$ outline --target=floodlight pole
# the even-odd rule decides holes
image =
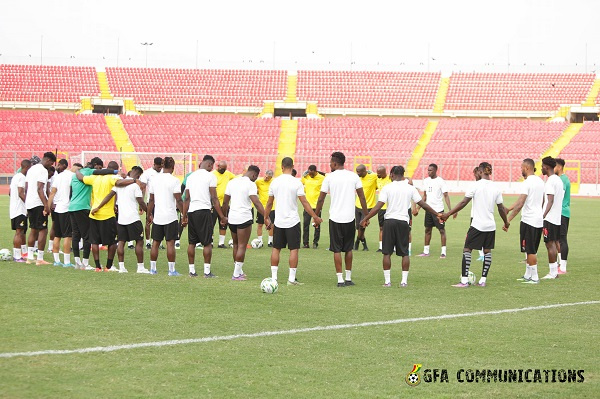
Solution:
[[[148,47],[153,45],[153,43],[145,42],[140,44],[144,46],[145,46],[145,65],[147,69],[148,53]]]

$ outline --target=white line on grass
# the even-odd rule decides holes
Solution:
[[[294,334],[317,331],[324,331],[364,327],[399,324],[404,323],[424,321],[453,319],[457,318],[487,315],[492,315],[557,308],[573,306],[600,304],[600,301],[591,301],[535,306],[529,307],[476,312],[412,318],[367,322],[351,324],[342,324],[325,326],[321,326],[275,331],[266,331],[262,332],[188,339],[161,341],[109,346],[92,347],[76,349],[58,350],[48,350],[25,352],[16,352],[0,353],[0,358],[29,357],[47,355],[82,354],[97,352],[109,352],[141,348],[170,346],[218,341],[228,341],[243,338],[255,338],[271,336]]]

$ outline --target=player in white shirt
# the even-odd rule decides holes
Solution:
[[[483,248],[484,254],[484,260],[481,277],[478,284],[481,287],[485,287],[488,273],[492,262],[491,250],[495,247],[495,239],[496,223],[494,217],[494,207],[498,208],[498,212],[504,223],[504,228],[508,229],[509,224],[503,202],[502,193],[490,179],[492,172],[492,166],[487,162],[482,162],[479,166],[481,179],[474,183],[466,193],[464,198],[451,210],[443,214],[442,219],[446,220],[452,215],[457,213],[473,199],[473,218],[465,240],[463,252],[461,281],[452,287],[464,288],[469,287],[468,280],[468,275],[471,262],[471,253],[473,249]]]
[[[562,205],[565,190],[562,181],[559,176],[555,174],[554,169],[556,165],[554,158],[548,156],[542,159],[542,172],[547,178],[545,185],[545,205],[543,231],[544,240],[547,249],[549,265],[549,273],[541,279],[556,279],[558,276],[558,265],[557,260],[560,236]]]
[[[212,172],[216,160],[211,155],[205,155],[197,170],[192,173],[187,177],[185,191],[185,198],[182,215],[182,225],[188,225],[188,251],[189,277],[197,277],[198,275],[195,270],[195,261],[196,245],[200,243],[203,247],[204,269],[204,278],[210,278],[216,277],[211,271],[211,265],[213,244],[213,218],[211,210],[213,206],[222,224],[227,225],[227,219],[222,212],[216,191],[217,183],[217,177]]]
[[[23,160],[21,163],[21,171],[14,175],[11,180],[9,195],[10,197],[9,216],[11,220],[11,227],[15,232],[13,240],[13,260],[16,262],[25,262],[27,261],[23,258],[27,256],[27,244],[25,235],[27,231],[27,210],[25,206],[25,197],[26,177],[27,173],[31,166],[31,160]]]
[[[329,250],[334,253],[334,263],[339,287],[351,286],[355,283],[351,280],[354,241],[356,228],[355,223],[355,196],[358,195],[362,210],[362,218],[368,214],[366,201],[361,181],[358,175],[344,168],[346,157],[342,152],[333,152],[330,161],[331,173],[327,175],[323,181],[315,212],[318,216],[323,208],[325,198],[328,192],[331,197],[329,213],[329,223],[330,243]],[[344,257],[346,274],[344,279],[342,275],[342,252],[346,253]]]
[[[474,168],[473,173],[475,181],[479,181],[481,179],[480,170],[478,166]],[[480,261],[483,261],[484,259],[484,255],[483,248],[482,248],[478,250],[479,254],[479,258],[476,260]],[[471,210],[471,220],[472,222],[474,210],[472,205]]]
[[[519,192],[520,195],[513,207],[508,217],[509,224],[517,214],[521,211],[520,236],[521,252],[526,253],[526,270],[524,276],[518,280],[530,284],[537,284],[539,280],[537,268],[537,253],[541,239],[543,223],[544,183],[540,177],[535,175],[535,164],[532,159],[528,158],[523,160],[521,167],[524,179]],[[502,229],[508,232],[508,227]]]
[[[142,190],[145,195],[144,199],[148,204],[149,200],[150,189],[152,178],[161,172],[163,168],[163,159],[160,157],[155,157],[153,162],[153,166],[144,171],[139,180],[140,181]],[[151,224],[148,220],[148,213],[146,216],[145,232],[146,240],[146,248],[151,249],[152,241],[150,232],[151,228]],[[131,248],[131,242],[129,246]]]
[[[54,234],[52,251],[54,259],[54,266],[75,267],[71,262],[72,226],[69,211],[72,179],[79,167],[74,167],[72,171],[68,169],[68,160],[62,159],[57,162],[57,170],[58,174],[54,177],[48,201],[52,210],[52,217]],[[60,256],[59,252],[61,239],[63,239],[63,254],[64,258],[62,264],[60,261]]]
[[[255,182],[261,170],[256,165],[250,165],[245,173],[240,177],[235,178],[229,181],[226,187],[222,207],[222,211],[227,217],[233,240],[233,251],[234,269],[232,280],[243,281],[247,279],[243,271],[243,266],[247,246],[251,232],[253,222],[252,211],[252,205],[253,203],[258,212],[265,216],[264,209],[258,197],[257,188]]]
[[[54,231],[55,227],[53,223],[50,223],[50,219],[54,223],[54,215],[53,214],[54,210],[51,206],[50,211],[50,217],[48,225],[49,226],[48,237],[47,242],[48,240],[48,247],[47,252],[52,253],[53,251],[53,241],[55,237]],[[48,167],[48,181],[46,185],[46,195],[49,199],[52,184],[53,186],[54,178],[57,174],[57,169],[53,166]]]
[[[29,169],[26,178],[26,196],[25,203],[28,215],[30,231],[28,238],[28,254],[27,263],[34,263],[34,258],[33,254],[35,242],[38,241],[38,248],[36,265],[45,265],[50,264],[43,259],[48,231],[48,215],[51,213],[47,197],[48,169],[56,162],[56,156],[51,152],[45,152],[40,163],[33,166]]]
[[[383,187],[380,192],[377,204],[361,222],[361,226],[366,226],[368,220],[378,214],[379,210],[387,203],[387,207],[384,217],[382,240],[384,287],[391,287],[391,256],[395,251],[397,256],[402,256],[402,279],[399,287],[406,287],[410,265],[409,246],[411,226],[410,225],[411,201],[417,204],[428,212],[432,213],[436,217],[441,215],[424,202],[417,189],[410,184],[408,180],[404,178],[405,169],[401,166],[394,166],[390,171],[391,182]]]
[[[449,210],[452,208],[445,181],[437,175],[438,166],[435,164],[428,165],[428,177],[423,180],[423,198],[428,205],[438,212],[444,213],[444,201]],[[423,253],[419,254],[420,257],[426,257],[430,255],[430,243],[432,235],[432,228],[435,226],[440,233],[441,239],[441,252],[440,259],[446,258],[446,242],[447,240],[445,228],[445,222],[440,220],[429,213],[426,213],[424,221],[425,231],[425,241]],[[416,211],[415,216],[418,214],[419,206]],[[453,216],[456,218],[457,214]]]
[[[105,206],[116,194],[116,199],[115,204],[118,208],[117,227],[117,253],[119,264],[119,273],[128,273],[124,263],[124,249],[127,242],[135,241],[135,250],[137,261],[137,273],[142,274],[148,274],[151,272],[144,267],[144,260],[143,249],[144,245],[143,238],[144,229],[139,216],[148,209],[144,200],[139,179],[143,171],[142,167],[134,166],[124,180],[127,181],[133,180],[136,184],[132,184],[122,187],[114,186],[110,192],[102,201],[97,208]]]
[[[301,231],[297,200],[301,202],[305,211],[313,218],[313,226],[318,227],[323,220],[315,213],[306,199],[302,182],[291,175],[294,168],[292,157],[284,157],[281,163],[282,175],[274,179],[269,188],[268,199],[264,213],[268,216],[276,200],[275,212],[276,216],[274,226],[270,226],[270,218],[266,221],[269,222],[268,228],[273,228],[273,246],[271,256],[271,271],[273,280],[277,280],[277,275],[281,250],[287,246],[290,251],[289,262],[289,276],[287,285],[302,285],[296,278],[298,262],[298,255],[301,239]]]
[[[181,213],[183,210],[183,202],[181,196],[181,181],[172,175],[176,163],[172,157],[165,157],[164,162],[163,173],[159,173],[154,176],[149,190],[150,196],[147,211],[147,217],[153,225],[152,228],[152,240],[150,270],[151,274],[157,274],[156,263],[158,256],[159,246],[163,239],[166,241],[169,276],[181,276],[175,269],[176,256],[175,247],[175,243],[178,233],[178,225],[177,208]]]

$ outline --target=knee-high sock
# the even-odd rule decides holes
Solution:
[[[462,277],[467,277],[468,275],[469,270],[471,262],[471,253],[469,252],[463,252],[462,265]]]
[[[491,266],[492,260],[492,254],[490,253],[488,253],[484,255],[484,261],[482,271],[482,277],[487,277],[489,270]]]

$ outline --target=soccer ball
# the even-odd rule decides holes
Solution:
[[[263,293],[272,294],[278,291],[278,282],[275,280],[271,278],[266,278],[262,280],[261,285],[261,289]]]
[[[419,375],[415,373],[412,373],[408,375],[408,381],[412,384],[416,384],[419,380]]]
[[[253,240],[252,240],[251,244],[252,248],[257,249],[262,248],[263,246],[263,241],[257,238]]]
[[[230,239],[228,243],[229,247],[233,247],[234,242],[233,239]]]
[[[12,257],[9,249],[1,249],[0,252],[0,260],[4,261],[8,261],[12,259]]]
[[[468,273],[468,284],[470,285],[474,285],[476,281],[476,277],[474,273],[470,271]]]

